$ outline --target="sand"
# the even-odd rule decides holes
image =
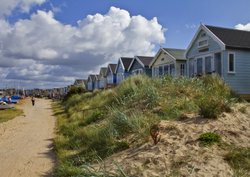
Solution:
[[[153,145],[151,138],[149,142],[138,147],[132,147],[122,152],[115,154],[108,158],[98,165],[94,165],[94,167],[102,168],[111,173],[115,173],[119,172],[118,167],[122,169],[126,175],[136,177],[161,177],[165,176],[210,177],[232,177],[234,173],[233,170],[224,159],[226,151],[216,145],[209,147],[200,146],[198,139],[200,134],[207,132],[215,132],[221,136],[223,141],[235,146],[244,147],[250,147],[250,105],[246,103],[247,104],[239,104],[233,108],[233,112],[229,113],[223,113],[218,120],[210,120],[198,117],[195,115],[188,115],[187,119],[180,121],[161,121],[160,128],[161,140],[157,145]],[[246,107],[245,111],[238,111],[242,107]]]
[[[51,108],[51,103],[49,100],[41,99],[36,99],[36,103],[34,107],[31,105],[31,101],[27,99],[26,103],[21,105],[21,107],[24,111],[24,116],[20,116],[7,122],[0,124],[0,177],[47,177],[51,176],[52,171],[55,164],[55,155],[52,150],[53,150],[53,144],[55,121]]]

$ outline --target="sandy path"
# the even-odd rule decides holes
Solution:
[[[26,104],[22,105],[24,112],[25,116],[20,116],[14,119],[4,123],[0,124],[0,176],[3,177],[47,177],[51,176],[51,172],[55,164],[55,156],[52,150],[52,146],[54,134],[55,119],[52,112],[49,100],[40,99],[36,99],[36,104],[34,107],[31,105],[31,101],[28,100]]]

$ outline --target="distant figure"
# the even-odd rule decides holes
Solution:
[[[11,97],[8,97],[8,104],[11,104]]]
[[[32,102],[33,107],[35,104],[35,98],[33,96],[31,100]]]

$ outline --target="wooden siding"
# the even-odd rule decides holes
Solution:
[[[91,81],[90,80],[87,84],[89,92],[90,90],[91,92],[94,88],[94,83]]]
[[[205,39],[208,39],[208,51],[204,52],[199,52],[198,43],[201,40],[205,38],[203,37],[201,37],[201,34],[205,32],[202,30],[201,30],[198,35],[191,47],[189,51],[187,51],[187,59],[188,57],[187,64],[187,75],[190,77],[192,77],[201,72],[202,73],[204,72],[205,68],[201,67],[203,66],[203,63],[201,63],[199,64],[200,61],[203,62],[204,59],[200,60],[198,60],[196,63],[194,59],[203,58],[206,56],[210,55],[213,57],[214,63],[216,63],[217,64],[214,69],[218,72],[219,71],[217,67],[218,63],[218,62],[214,60],[217,59],[214,54],[220,52],[222,52],[222,50],[219,44],[215,41],[214,41],[212,37],[207,34],[206,35]],[[221,68],[223,68],[222,65]]]
[[[107,86],[111,85],[115,85],[116,83],[116,75],[115,74],[111,74],[113,73],[109,70],[111,69],[108,69],[107,78]]]
[[[123,68],[121,63],[119,59],[119,61],[117,66],[118,68],[117,67],[116,79],[116,83],[119,84],[120,83],[130,75],[130,72],[126,72]]]
[[[233,90],[239,94],[248,95],[250,94],[250,78],[249,80],[250,74],[250,52],[246,51],[238,50],[229,50],[223,51],[217,42],[213,40],[210,36],[207,35],[209,42],[208,51],[206,52],[199,52],[198,46],[198,42],[200,38],[200,33],[197,38],[194,42],[187,54],[188,62],[187,61],[188,71],[188,76],[193,78],[194,68],[199,65],[198,64],[194,62],[196,58],[203,57],[204,59],[204,56],[211,55],[214,59],[214,68],[213,72],[220,74],[225,81]],[[235,55],[235,73],[229,73],[228,70],[228,56],[229,52],[233,52]],[[191,66],[193,61],[194,67],[192,68]],[[200,67],[195,70],[200,71]],[[221,56],[216,54],[221,53]]]
[[[183,76],[187,76],[187,68],[186,61],[177,60],[175,64],[175,69],[176,67],[175,72],[175,76],[177,77],[181,76],[181,72],[181,64],[184,64],[184,75],[182,75]]]
[[[187,73],[188,77],[194,77],[194,72],[195,74],[194,67],[194,63],[195,65],[194,60],[194,58],[191,58],[187,60]]]
[[[250,94],[250,52],[244,51],[234,50],[236,51],[229,50],[231,51],[224,51],[223,54],[223,77],[226,83],[227,83],[231,86],[233,90],[240,94]],[[235,53],[235,73],[228,73],[228,53],[231,52]]]
[[[120,59],[117,66],[117,84],[118,84],[124,79],[123,74],[124,74],[124,70],[120,61]]]
[[[130,69],[131,72],[138,69],[144,69],[144,67],[136,60],[135,59]]]
[[[157,58],[152,67],[155,66],[156,67],[157,66],[161,66],[167,64],[171,64],[175,62],[173,58],[170,56],[166,54],[163,54],[165,53],[161,51]]]
[[[130,69],[130,71],[131,75],[135,75],[137,74],[132,72],[138,70],[140,70],[141,68],[142,72],[141,74],[145,74],[151,77],[152,75],[152,70],[151,69],[147,67],[143,67],[137,60],[135,60],[132,65]]]
[[[187,54],[187,58],[198,57],[200,55],[205,55],[212,52],[220,51],[222,50],[218,43],[211,38],[213,37],[210,37],[207,33],[208,43],[209,43],[208,47],[208,51],[206,52],[199,52],[198,44],[199,40],[202,40],[201,33],[205,32],[202,29],[200,33],[199,33],[197,38],[192,45],[192,46],[188,52]]]
[[[99,88],[101,89],[105,88],[105,78],[101,78],[99,82]]]
[[[113,84],[113,80],[112,82],[113,78],[113,75],[109,68],[108,67],[107,76],[107,84]]]
[[[113,75],[108,75],[107,78],[107,84],[113,84]]]
[[[163,53],[165,52],[161,52],[158,56],[156,60],[152,66],[152,76],[154,77],[158,77],[164,75],[166,75],[167,73],[159,73],[159,67],[163,67],[163,72],[164,70],[164,66],[169,65],[168,74],[169,74],[170,74],[174,77],[176,77],[180,76],[180,66],[181,64],[185,64],[186,66],[186,61],[177,60],[177,61],[170,56],[166,54]],[[170,66],[171,64],[174,65],[174,69],[175,68],[171,74],[170,72]],[[185,65],[185,70],[184,72],[186,76],[186,72],[187,68]]]
[[[99,81],[97,79],[94,83],[94,89],[99,89]]]

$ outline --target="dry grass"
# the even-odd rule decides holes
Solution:
[[[2,110],[0,110],[0,123],[5,122],[14,118],[18,116],[23,115],[23,110],[22,112],[21,106],[25,104],[29,101],[31,100],[28,98],[24,98],[26,99],[22,99],[18,102],[19,103],[14,106],[17,108]]]
[[[0,123],[5,122],[14,118],[23,114],[23,111],[19,109],[14,108],[12,109],[0,110]]]
[[[21,99],[18,103],[18,105],[23,105],[27,103],[29,100],[30,102],[30,98],[28,96],[27,98]]]
[[[234,170],[234,176],[236,177],[240,176],[242,177],[246,177],[250,175],[250,148],[232,148],[228,154],[226,154],[225,159],[230,165]]]

